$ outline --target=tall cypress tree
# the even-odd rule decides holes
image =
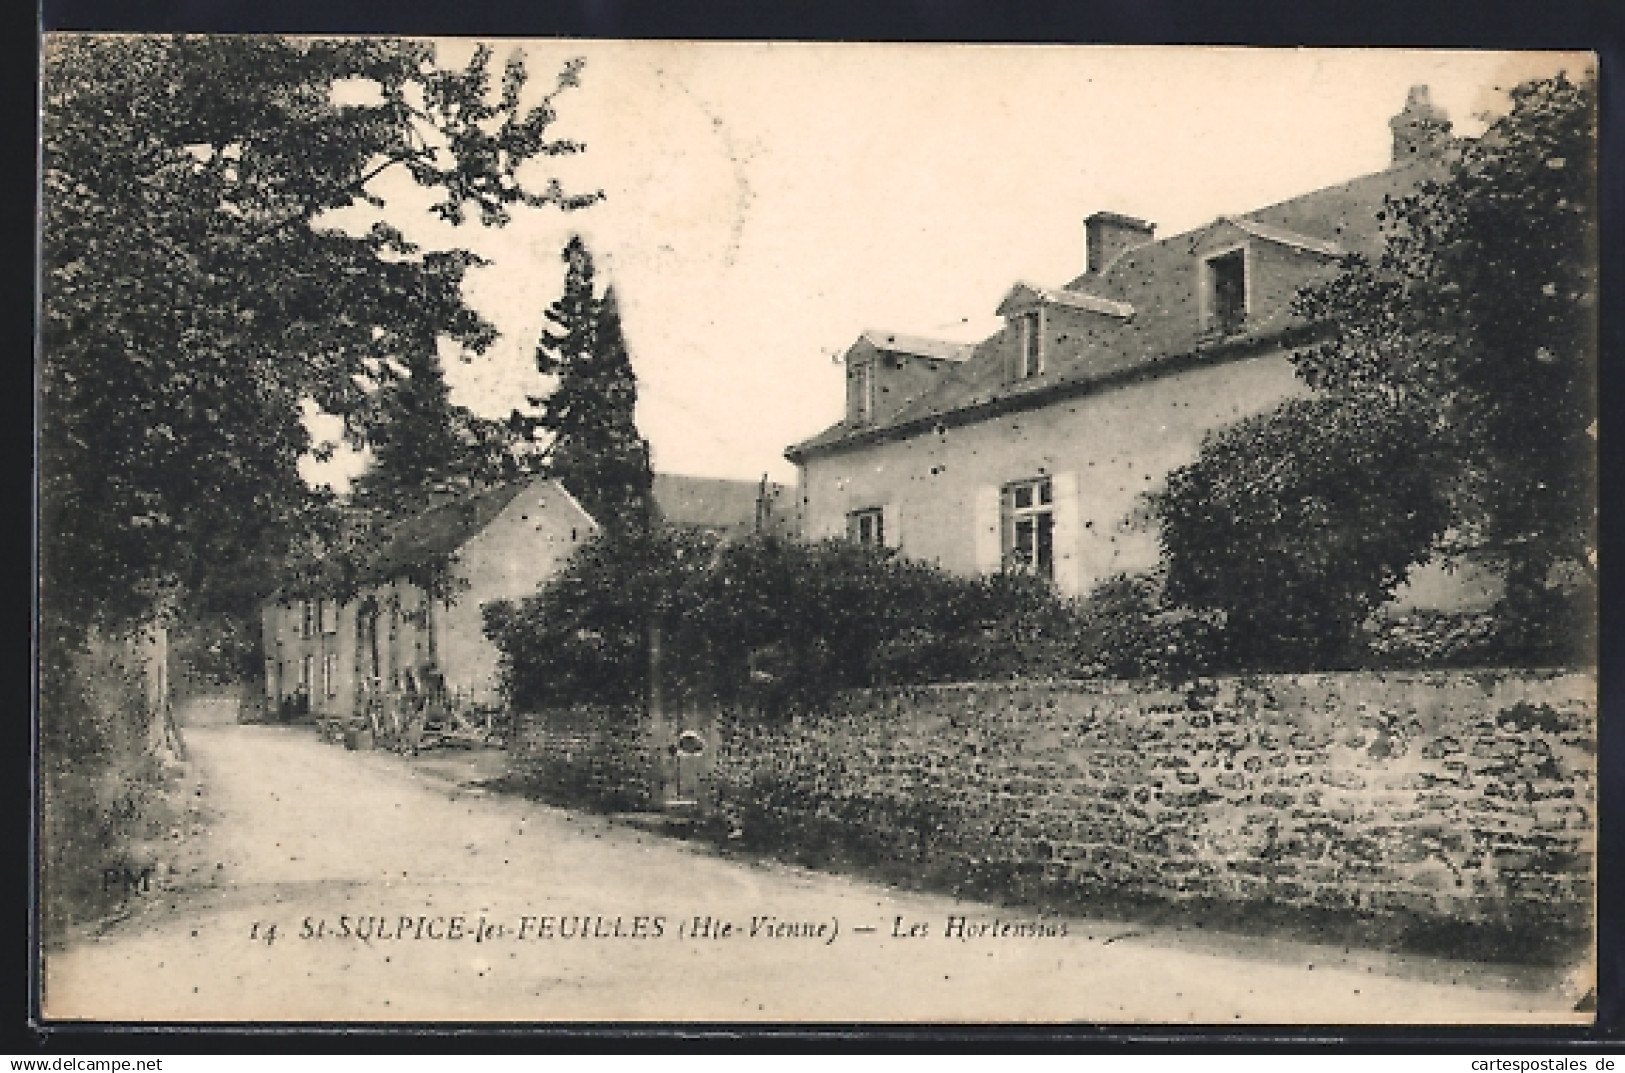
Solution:
[[[434,350],[426,348],[404,359],[405,376],[380,389],[377,417],[366,436],[374,457],[367,471],[354,481],[355,501],[378,507],[388,513],[408,512],[422,505],[432,487],[452,480],[460,465],[460,445],[455,434],[453,409],[443,369]]]
[[[431,346],[414,351],[402,361],[404,375],[381,388],[364,437],[373,454],[371,465],[353,483],[355,504],[393,515],[415,511],[426,504],[433,489],[446,487],[481,488],[514,478],[522,471],[522,461],[515,452],[515,431],[506,423],[482,418],[468,408],[452,403],[443,365]]]
[[[618,306],[612,287],[601,298],[596,296],[592,255],[579,236],[572,238],[562,253],[568,267],[562,296],[546,312],[553,329],[544,329],[536,355],[538,371],[558,378],[554,391],[545,399],[531,401],[543,409],[535,424],[552,435],[547,467],[601,524],[612,529],[641,530],[649,524],[652,483],[649,443],[639,434],[635,420],[637,387],[620,322]]]

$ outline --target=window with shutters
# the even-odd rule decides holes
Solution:
[[[317,610],[316,602],[309,600],[302,600],[300,606],[300,617],[299,637],[308,638],[315,636],[315,622]]]
[[[1005,568],[1010,571],[1030,573],[1046,578],[1054,577],[1054,536],[1055,508],[1052,481],[1047,476],[1005,485],[1003,492],[1003,547]]]
[[[847,516],[847,528],[848,538],[860,544],[874,546],[885,546],[884,508],[869,508],[851,512]]]
[[[338,657],[336,653],[326,653],[323,658],[322,672],[323,684],[323,694],[329,698],[336,697],[338,689],[337,672]]]

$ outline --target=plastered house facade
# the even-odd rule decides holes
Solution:
[[[964,574],[1024,569],[1050,578],[1061,595],[1080,596],[1114,574],[1146,570],[1157,562],[1160,548],[1143,499],[1175,468],[1195,460],[1205,435],[1305,391],[1287,355],[1313,336],[1314,326],[1294,318],[1289,307],[1299,287],[1334,275],[1345,253],[1381,254],[1380,212],[1389,196],[1404,196],[1441,171],[1450,146],[1449,123],[1418,86],[1392,121],[1392,164],[1384,170],[1166,238],[1157,238],[1153,223],[1101,211],[1085,219],[1086,271],[1058,288],[1019,281],[997,307],[1005,325],[981,343],[966,345],[870,331],[846,351],[847,403],[844,419],[785,453],[798,466],[805,536],[879,543]],[[1497,582],[1479,571],[1430,565],[1418,569],[1400,603],[1463,607],[1493,601]]]
[[[316,598],[271,602],[263,609],[267,691],[272,703],[338,719],[359,712],[368,688],[388,694],[423,688],[429,674],[439,673],[453,702],[470,709],[500,705],[497,649],[483,634],[482,605],[497,599],[516,599],[536,592],[599,526],[556,480],[538,479],[490,489],[436,506],[403,523],[391,535],[368,574],[379,579],[346,601]],[[449,599],[439,599],[408,578],[420,565],[440,556],[450,556]]]
[[[347,601],[314,598],[273,600],[262,608],[266,692],[274,710],[341,719],[362,713],[369,691],[396,697],[409,688],[423,690],[431,674],[440,675],[451,703],[463,711],[501,707],[499,650],[483,633],[483,606],[497,599],[515,600],[537,593],[600,526],[560,482],[537,477],[449,499],[398,525],[368,568],[367,576],[376,579]],[[657,513],[667,524],[707,530],[727,540],[758,531],[793,536],[797,525],[793,490],[777,484],[656,474],[653,491]],[[447,594],[438,598],[410,579],[435,560],[448,563]]]

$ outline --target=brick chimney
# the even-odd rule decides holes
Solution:
[[[1451,123],[1446,113],[1431,101],[1428,85],[1415,85],[1410,88],[1403,110],[1388,121],[1393,134],[1392,165],[1397,166],[1419,159],[1438,159],[1451,144]]]
[[[1114,212],[1098,211],[1085,218],[1086,256],[1086,270],[1097,274],[1125,251],[1152,241],[1155,233],[1155,224]]]

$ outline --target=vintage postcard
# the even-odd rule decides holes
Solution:
[[[52,34],[44,40],[40,397],[38,1012],[45,1022],[717,1022],[1577,1025],[1594,1019],[1596,768],[1596,63],[1591,53],[106,35]]]

